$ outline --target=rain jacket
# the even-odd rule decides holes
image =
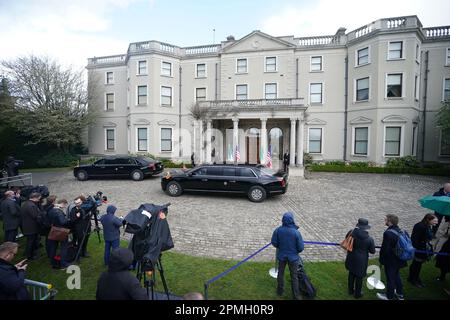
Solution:
[[[292,212],[287,212],[283,215],[282,222],[282,226],[278,227],[273,233],[271,242],[274,247],[278,248],[277,259],[281,261],[285,261],[294,262],[300,260],[299,253],[304,250],[304,243],[301,235],[298,230],[298,226],[295,225],[293,216]]]
[[[134,256],[131,250],[124,248],[119,248],[112,251],[110,258],[108,271],[101,274],[97,284],[96,300],[148,300],[146,290],[141,285],[137,278],[128,269],[133,262]]]

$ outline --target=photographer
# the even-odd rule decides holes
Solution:
[[[82,207],[82,205],[87,199],[83,196],[78,196],[74,202],[75,206],[70,210],[69,215],[69,219],[72,224],[73,242],[75,246],[79,249],[81,248],[81,257],[88,257],[87,250],[87,246],[91,230],[90,212],[86,212]]]
[[[4,166],[7,172],[9,178],[10,177],[11,177],[19,175],[19,171],[18,169],[23,163],[23,161],[21,160],[17,160],[12,156],[8,156],[5,162],[4,161]]]
[[[124,248],[119,248],[112,251],[109,263],[109,267],[107,272],[103,272],[99,279],[97,284],[96,299],[99,300],[149,300],[145,289],[141,287],[139,280],[128,271],[128,269],[134,259],[134,255],[131,250]]]

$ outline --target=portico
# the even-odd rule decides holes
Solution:
[[[302,104],[302,99],[273,99],[275,100],[217,101],[208,101],[200,103],[200,107],[208,109],[206,119],[198,120],[194,123],[194,128],[199,128],[200,141],[196,144],[195,153],[198,162],[213,163],[230,163],[267,164],[269,153],[274,169],[282,168],[283,153],[290,152],[290,169],[303,168],[304,123],[304,113],[307,107]]]

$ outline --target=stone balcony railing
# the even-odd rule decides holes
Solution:
[[[417,16],[405,16],[401,17],[389,18],[381,19],[377,20],[371,23],[357,29],[347,34],[347,38],[349,42],[357,39],[361,37],[372,33],[376,31],[388,31],[404,29],[413,28],[422,28],[422,25],[420,21]]]
[[[450,26],[441,26],[439,27],[423,28],[423,31],[426,39],[435,39],[446,38],[450,38]]]
[[[207,110],[216,111],[231,109],[261,110],[274,108],[287,107],[289,108],[304,107],[303,98],[281,98],[277,99],[258,99],[236,100],[221,100],[203,101],[198,103],[201,108],[206,108]]]
[[[121,55],[115,55],[100,57],[89,58],[88,60],[88,64],[89,66],[102,65],[121,65],[125,64],[127,56],[128,55],[123,54]]]

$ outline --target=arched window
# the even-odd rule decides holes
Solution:
[[[272,155],[272,159],[275,159],[282,160],[284,151],[283,150],[283,130],[277,127],[273,127],[269,132],[269,146],[271,147]]]

